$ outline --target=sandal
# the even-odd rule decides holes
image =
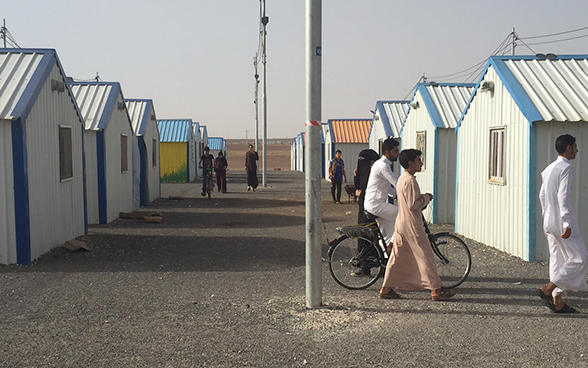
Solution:
[[[400,294],[396,293],[393,289],[389,289],[391,290],[387,293],[383,294],[384,293],[379,293],[379,297],[382,299],[400,299],[402,298]]]
[[[441,288],[440,294],[437,296],[432,296],[432,300],[435,301],[446,301],[453,297],[455,294],[454,290],[452,289]]]
[[[554,305],[553,312],[556,313],[560,314],[568,313],[573,313],[577,312],[575,308],[571,307],[568,305],[564,303],[564,305],[561,309],[557,310]]]
[[[542,299],[547,307],[551,310],[555,312],[556,312],[555,306],[553,301],[553,297],[546,295],[540,288],[536,290],[537,295]]]

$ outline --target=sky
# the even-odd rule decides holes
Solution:
[[[90,80],[98,74],[102,80],[120,82],[125,98],[148,98],[153,100],[158,119],[191,119],[207,126],[208,136],[229,139],[253,139],[255,132],[255,84],[253,60],[259,49],[260,0],[0,0],[0,15],[13,38],[21,48],[55,48],[67,75],[79,80]],[[371,118],[377,101],[410,99],[412,89],[424,74],[429,82],[476,82],[475,68],[448,78],[440,77],[464,71],[486,60],[500,46],[507,46],[497,54],[512,54],[512,40],[505,44],[514,28],[520,39],[515,48],[517,56],[540,53],[571,54],[588,54],[588,37],[559,42],[551,41],[588,35],[588,29],[552,37],[530,38],[588,27],[588,6],[584,0],[494,0],[490,1],[472,0],[322,0],[322,79],[321,120]],[[291,138],[305,130],[305,0],[266,0],[267,29],[267,138]],[[262,137],[262,106],[259,102],[259,137]]]

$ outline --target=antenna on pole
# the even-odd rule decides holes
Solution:
[[[16,42],[13,37],[10,33],[6,26],[6,23],[4,18],[2,27],[0,27],[0,36],[3,40],[3,47],[7,49],[7,42],[11,47],[16,48],[20,48],[20,47]]]
[[[255,151],[258,151],[258,139],[259,135],[258,133],[259,119],[258,114],[259,116],[258,92],[259,88],[259,76],[257,68],[258,60],[258,53],[256,53],[256,54],[253,61],[255,73],[254,75],[255,81],[255,98],[254,102],[256,111],[255,112]]]
[[[266,14],[265,10],[266,10],[265,0],[260,0],[263,5],[263,9],[262,13],[261,22],[263,26],[262,43],[262,53],[263,75],[263,89],[262,93],[263,105],[263,139],[262,143],[263,147],[263,166],[262,177],[263,187],[267,187],[267,182],[266,178],[267,174],[267,103],[266,84],[267,80],[266,65],[266,59],[267,55],[266,46],[266,40],[267,36],[266,27],[269,22],[269,18]]]
[[[6,35],[7,31],[5,21],[5,19],[3,19],[3,25],[1,29],[0,30],[1,36],[4,42],[4,48],[6,48]]]
[[[513,28],[512,33],[512,55],[515,55],[516,41],[517,36],[515,30],[514,26]]]

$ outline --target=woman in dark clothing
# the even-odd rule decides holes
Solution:
[[[247,186],[248,184],[247,190],[249,191],[253,190],[254,192],[258,185],[257,170],[258,153],[255,151],[252,144],[250,144],[248,152],[246,154],[245,165],[245,169],[247,173]]]
[[[377,152],[372,149],[365,149],[360,152],[359,155],[354,180],[356,190],[355,194],[358,199],[359,208],[358,217],[358,223],[363,223],[368,221],[364,212],[364,208],[365,192],[372,164],[380,158]]]
[[[217,183],[217,187],[220,192],[226,193],[226,172],[228,165],[226,158],[224,156],[222,150],[218,154],[217,158],[215,158],[214,167],[216,175]]]

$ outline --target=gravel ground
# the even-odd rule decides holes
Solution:
[[[529,263],[467,239],[475,262],[469,278],[457,291],[458,295],[450,302],[431,302],[428,292],[409,292],[404,300],[381,300],[376,297],[381,281],[364,291],[348,291],[332,281],[326,265],[323,269],[323,307],[307,310],[305,293],[304,174],[296,172],[268,172],[269,187],[246,193],[244,172],[228,172],[228,194],[214,193],[211,202],[199,196],[201,184],[162,184],[163,197],[144,210],[163,213],[163,224],[146,224],[138,220],[118,220],[106,226],[91,226],[85,240],[94,251],[69,253],[59,247],[28,266],[0,266],[0,367],[344,367],[588,367],[588,301],[586,292],[568,296],[568,301],[584,313],[563,316],[550,313],[533,291],[549,277],[546,262]],[[323,216],[325,241],[336,236],[335,226],[354,222],[357,211],[356,203],[332,204],[327,182],[323,186]],[[452,229],[450,225],[434,225],[432,231]],[[167,196],[184,196],[183,200],[167,200]]]

